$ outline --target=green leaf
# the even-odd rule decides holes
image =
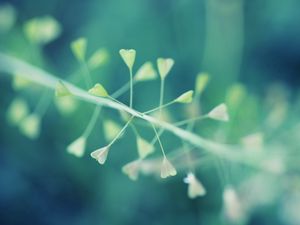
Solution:
[[[175,102],[182,103],[188,103],[192,102],[193,98],[193,95],[194,91],[190,90],[191,91],[188,91],[184,93],[174,100]]]
[[[134,64],[136,55],[136,51],[133,49],[121,49],[119,52],[120,55],[125,63],[129,69],[130,70],[132,70],[132,68]]]
[[[71,43],[71,49],[73,54],[76,58],[78,61],[83,62],[85,59],[87,44],[87,40],[84,38],[82,37],[77,39]]]
[[[152,144],[151,144],[146,140],[140,137],[137,137],[137,145],[139,156],[142,159],[146,158],[148,155],[154,152],[154,148]]]
[[[29,111],[27,103],[21,98],[15,98],[12,102],[8,109],[7,114],[7,118],[8,122],[12,125],[16,125],[18,124],[28,115]]]
[[[154,68],[152,63],[150,62],[146,62],[140,67],[136,74],[134,78],[137,81],[143,81],[152,80],[156,78],[157,76],[157,74]]]
[[[158,58],[157,61],[157,65],[158,69],[161,79],[166,79],[164,78],[168,75],[174,64],[174,60],[170,58]]]
[[[67,152],[77,157],[82,157],[85,151],[86,143],[86,138],[82,136],[78,138],[74,141],[68,146],[67,147]]]
[[[24,28],[25,35],[31,42],[37,44],[42,44],[40,45],[46,44],[56,39],[61,33],[61,27],[57,20],[56,21],[53,17],[47,16],[43,16],[45,17],[40,17],[31,19],[27,21],[24,25],[23,30]]]
[[[93,95],[101,97],[105,97],[109,96],[105,88],[99,83],[95,84],[93,88],[89,89],[89,91],[88,92]]]
[[[35,139],[39,136],[40,132],[40,116],[35,114],[31,114],[22,120],[19,127],[22,134],[31,139]]]
[[[197,95],[201,95],[202,93],[205,89],[208,83],[210,78],[208,74],[209,73],[199,73],[196,78],[196,80],[195,91]]]
[[[88,63],[88,67],[92,70],[97,68],[103,65],[108,62],[109,55],[106,49],[102,48],[94,52],[90,58],[89,57]]]
[[[56,85],[55,94],[56,97],[58,97],[71,96],[72,94],[62,81],[58,81]]]

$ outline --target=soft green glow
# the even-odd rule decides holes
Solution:
[[[12,86],[14,90],[19,91],[17,90],[21,90],[28,87],[31,83],[29,80],[25,79],[21,76],[17,74],[13,77],[13,79]]]
[[[47,16],[43,16],[45,17],[40,17],[31,19],[26,22],[23,27],[25,34],[29,41],[36,44],[42,44],[40,45],[46,44],[54,40],[60,35],[61,31],[61,27],[57,20],[56,21],[53,17]]]
[[[72,114],[78,107],[79,103],[77,99],[76,99],[72,96],[65,96],[67,97],[59,98],[55,98],[55,104],[60,113],[66,116]]]
[[[140,168],[140,166],[142,162],[139,158],[138,160],[133,161],[128,163],[122,167],[122,172],[127,175],[130,179],[134,181],[138,179],[139,172]]]
[[[0,5],[0,33],[3,33],[8,31],[14,26],[17,19],[16,12],[15,8],[11,4],[7,3]]]
[[[207,115],[209,118],[216,120],[224,121],[225,122],[229,121],[229,117],[227,109],[227,106],[223,103],[219,105],[212,109]]]
[[[82,136],[80,137],[74,141],[68,146],[67,147],[67,152],[77,157],[82,157],[84,155],[86,144],[86,137]]]
[[[89,89],[89,91],[88,92],[93,95],[101,97],[105,97],[109,96],[105,88],[99,83],[97,83],[93,88]]]
[[[82,37],[77,39],[71,43],[71,48],[72,52],[78,61],[83,62],[84,62],[86,53],[87,44],[87,40],[84,38]]]
[[[156,79],[157,75],[157,74],[154,68],[152,63],[150,62],[146,62],[140,67],[136,74],[134,78],[134,80],[139,81],[146,81]]]
[[[103,123],[104,135],[106,140],[108,141],[112,141],[118,134],[121,130],[122,128],[118,124],[111,120],[105,120]]]
[[[199,73],[196,78],[195,90],[196,94],[197,95],[201,95],[202,93],[205,89],[206,88],[210,78],[208,73]]]
[[[39,136],[40,132],[40,116],[36,114],[32,114],[23,119],[19,126],[21,133],[27,137],[31,139],[35,139]]]
[[[239,84],[238,83],[229,87],[226,94],[226,105],[227,103],[230,110],[232,109],[235,110],[242,102],[245,98],[247,93],[246,92],[246,88],[243,86],[245,85]]]
[[[190,90],[191,91],[188,91],[184,93],[174,100],[175,102],[182,103],[188,103],[192,102],[193,98],[193,95],[194,91]]]
[[[170,58],[158,58],[157,61],[157,65],[160,76],[163,81],[167,75],[168,75],[174,64],[174,60]]]
[[[72,94],[66,86],[62,81],[58,81],[56,85],[55,94],[56,97],[60,97],[71,96]]]
[[[103,65],[108,62],[109,55],[106,49],[102,48],[94,52],[87,62],[88,64],[89,69],[93,70]]]
[[[188,184],[188,197],[192,199],[194,199],[194,198],[206,195],[206,191],[204,187],[201,182],[197,179],[193,173],[188,173],[187,177],[184,180],[184,182]]]
[[[146,140],[138,136],[137,139],[137,147],[139,155],[140,158],[143,159],[147,157],[149,155],[154,152],[154,148],[153,145]]]
[[[15,98],[12,102],[8,109],[7,114],[7,118],[10,124],[12,125],[16,125],[18,124],[28,115],[29,111],[27,103],[21,98]]]
[[[175,168],[168,159],[164,156],[163,159],[161,166],[161,178],[166,178],[170,176],[174,176],[178,173],[177,172]]]

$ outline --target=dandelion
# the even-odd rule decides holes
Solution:
[[[187,177],[185,179],[184,177],[184,182],[188,184],[188,195],[191,199],[195,198],[199,196],[204,196],[206,193],[206,191],[204,187],[201,182],[197,179],[193,173],[188,173]]]
[[[223,103],[219,105],[214,108],[209,112],[207,116],[212,119],[217,120],[223,121],[225,122],[229,121],[229,116],[227,110],[227,106]]]
[[[166,178],[170,176],[175,176],[177,173],[176,169],[174,167],[171,163],[166,157],[165,155],[163,158],[163,160],[161,166],[161,178]]]
[[[102,166],[105,162],[107,158],[110,147],[109,144],[108,146],[103,147],[94,151],[90,154],[92,158],[96,159]]]
[[[78,157],[82,157],[85,151],[86,143],[86,137],[82,136],[80,137],[71,143],[67,148],[67,152],[74,155],[74,156]]]

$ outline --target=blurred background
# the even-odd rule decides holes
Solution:
[[[72,224],[76,225],[91,224],[206,224],[275,224],[299,225],[300,195],[300,143],[300,114],[300,25],[300,0],[143,0],[99,0],[79,1],[53,0],[49,1],[27,0],[0,0],[0,52],[23,60],[55,75],[84,87],[80,78],[80,66],[70,50],[70,43],[81,36],[88,40],[87,53],[88,57],[101,48],[103,61],[90,73],[94,82],[101,82],[111,94],[128,82],[129,77],[127,69],[119,55],[119,48],[134,48],[137,53],[134,72],[146,61],[156,62],[157,57],[169,57],[175,59],[175,65],[166,81],[165,103],[170,101],[185,91],[194,88],[196,75],[201,72],[207,72],[211,79],[201,99],[199,112],[207,112],[216,105],[223,102],[228,104],[231,120],[228,124],[211,121],[202,121],[195,129],[196,133],[213,140],[231,144],[239,144],[242,138],[251,135],[250,145],[262,145],[266,156],[262,168],[254,168],[207,154],[203,149],[198,149],[196,173],[208,192],[205,196],[194,199],[187,198],[187,185],[182,181],[186,174],[186,168],[178,169],[178,176],[163,180],[154,175],[142,176],[134,182],[121,172],[122,166],[137,157],[134,132],[130,132],[116,143],[105,166],[101,166],[89,156],[90,150],[98,148],[106,143],[102,120],[111,119],[122,125],[119,114],[111,110],[103,110],[96,126],[88,139],[87,152],[81,159],[66,153],[66,147],[82,134],[92,115],[94,106],[80,101],[58,103],[51,92],[35,85],[28,86],[1,71],[0,61],[0,224]],[[26,132],[10,122],[9,111],[16,98],[26,100],[29,110],[38,113],[41,119],[40,136],[34,139],[26,137]],[[135,85],[134,107],[143,112],[158,105],[159,98],[159,80]],[[186,118],[187,107],[174,106],[169,112],[169,119],[174,121]],[[30,31],[30,20],[44,18],[52,29]],[[181,143],[176,137],[166,134],[163,138],[168,154]],[[118,99],[128,105],[128,92]],[[235,192],[228,197],[224,192],[229,189]],[[144,135],[150,139],[153,134],[145,130]]]

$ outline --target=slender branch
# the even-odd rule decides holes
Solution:
[[[83,136],[87,138],[91,133],[95,125],[101,110],[101,106],[99,105],[97,105],[88,124],[88,125],[85,130],[83,134]]]
[[[130,75],[130,108],[134,107],[133,106],[133,76],[132,69],[133,68],[129,69]]]
[[[199,148],[203,148],[209,152],[231,160],[237,161],[245,163],[248,159],[245,159],[244,155],[239,146],[230,146],[214,142],[201,137],[195,134],[182,129],[173,125],[169,123],[144,114],[137,111],[125,105],[120,104],[107,98],[103,98],[90,95],[87,91],[81,89],[66,81],[63,81],[66,86],[70,91],[73,95],[84,101],[110,108],[120,111],[126,112],[137,118],[147,121],[163,129],[168,131],[176,136],[193,145]],[[42,86],[55,90],[57,83],[60,79],[49,73],[29,64],[18,59],[17,58],[0,53],[0,71],[5,72],[11,74],[20,74],[22,77]]]
[[[164,79],[161,79],[160,90],[160,99],[159,103],[160,113],[160,118],[162,113],[162,108],[161,108],[163,104],[164,94]]]

